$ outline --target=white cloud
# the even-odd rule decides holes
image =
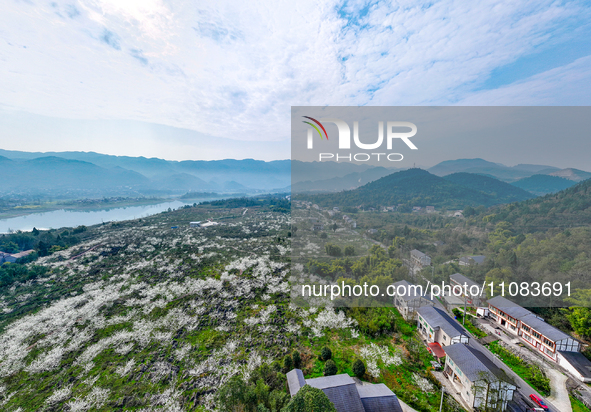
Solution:
[[[209,135],[242,140],[280,140],[289,138],[290,105],[405,105],[503,101],[502,96],[518,90],[528,104],[568,104],[570,97],[559,90],[576,89],[587,79],[586,60],[558,70],[564,75],[548,73],[528,80],[537,87],[527,89],[525,81],[508,88],[474,94],[469,91],[487,78],[491,71],[529,53],[553,36],[567,36],[571,26],[589,14],[589,7],[579,3],[558,3],[551,1],[486,1],[475,4],[459,1],[418,2],[410,1],[373,3],[349,2],[345,8],[339,2],[288,1],[199,3],[176,0],[59,0],[5,3],[0,19],[0,105],[11,108],[49,116],[83,119],[130,119],[191,129]],[[589,104],[589,98],[581,94],[575,104]]]
[[[467,96],[458,103],[465,105],[574,105],[589,105],[591,93],[591,55],[578,59],[570,64],[546,71],[526,79],[497,89],[481,91]]]

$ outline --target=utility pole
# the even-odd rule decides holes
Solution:
[[[446,387],[442,386],[441,395],[440,405],[439,412],[442,412],[443,399],[444,399],[445,388]]]
[[[463,324],[465,327],[465,322],[467,311],[466,307],[467,303],[467,297],[465,293],[464,295],[464,309]]]

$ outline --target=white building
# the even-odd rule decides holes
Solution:
[[[421,286],[414,285],[405,280],[393,283],[393,286],[396,294],[394,297],[394,305],[406,321],[417,319],[417,311],[420,307],[427,306],[433,306],[434,303],[424,291]],[[398,291],[402,292],[400,295]]]
[[[496,322],[506,330],[519,337],[523,342],[527,343],[529,347],[553,361],[559,363],[560,359],[559,352],[581,352],[581,343],[569,335],[550,325],[530,311],[501,296],[497,296],[488,300],[490,315]],[[565,355],[561,358],[565,359]]]
[[[425,306],[417,309],[417,324],[420,334],[426,339],[428,343],[437,343],[443,347],[444,346],[460,343],[469,343],[469,338],[464,329],[453,319],[446,313],[440,309],[430,306]]]
[[[452,383],[454,387],[468,404],[477,410],[489,408],[486,410],[505,411],[508,402],[512,400],[516,387],[506,373],[498,367],[479,351],[462,343],[445,347],[446,359],[444,370],[444,374]]]

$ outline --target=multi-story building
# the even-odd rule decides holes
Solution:
[[[421,307],[434,305],[434,303],[425,292],[422,287],[412,284],[405,280],[396,282],[392,285],[396,294],[394,297],[394,304],[405,320],[415,320],[417,315],[417,310]]]
[[[455,288],[461,287],[462,292],[461,297],[465,299],[467,304],[472,306],[479,307],[483,303],[480,297],[480,292],[474,294],[471,292],[477,291],[481,291],[483,285],[480,285],[460,273],[457,273],[450,276],[450,284],[452,288],[457,287]],[[454,297],[458,295],[454,293]]]
[[[505,411],[508,403],[512,400],[516,387],[506,373],[495,365],[481,352],[462,343],[458,343],[444,348],[446,358],[444,373],[461,396],[472,408],[479,410]]]
[[[410,252],[411,260],[413,264],[421,267],[428,266],[431,264],[431,258],[427,255],[422,252],[416,249],[415,249]]]
[[[567,334],[547,323],[541,318],[537,316],[530,311],[501,296],[498,296],[488,300],[490,315],[496,322],[506,330],[521,338],[531,348],[544,355],[548,358],[560,364],[562,362],[563,366],[568,369],[566,365],[568,359],[573,357],[568,354],[560,356],[560,352],[581,352],[581,346],[580,342]]]

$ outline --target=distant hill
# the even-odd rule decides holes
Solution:
[[[231,159],[208,161],[199,160],[191,161],[172,161],[155,158],[115,156],[89,152],[70,152],[36,153],[4,150],[0,149],[0,156],[20,162],[46,157],[60,158],[65,160],[82,161],[109,170],[117,167],[123,169],[134,172],[156,182],[161,182],[169,179],[177,181],[184,187],[189,180],[186,175],[190,175],[206,182],[214,180],[217,185],[232,181],[249,188],[261,190],[271,190],[278,187],[287,187],[291,182],[291,160],[281,160],[268,162],[250,159],[239,160]],[[205,188],[202,184],[190,187],[191,190],[221,190],[217,187]],[[167,189],[175,190],[171,182]]]
[[[591,173],[576,169],[572,168],[568,168],[566,169],[558,170],[547,174],[554,176],[565,178],[572,181],[579,182],[591,178]]]
[[[560,169],[555,167],[543,165],[525,164],[519,164],[511,168],[515,169],[525,171],[533,173],[540,173],[543,171],[546,173],[550,173],[553,171],[561,170]]]
[[[303,182],[314,182],[343,177],[352,173],[361,173],[373,169],[378,169],[382,170],[385,168],[362,164],[358,164],[346,162],[304,162],[296,160],[291,161],[292,184]],[[388,168],[390,174],[396,170],[396,168]]]
[[[370,206],[394,206],[400,204],[411,206],[431,206],[460,209],[469,206],[489,206],[501,203],[504,201],[491,194],[447,180],[421,169],[410,169],[391,174],[353,190],[330,194],[325,194],[301,196],[323,206],[357,206],[361,205]]]
[[[149,179],[136,172],[120,168],[106,169],[87,162],[65,159],[53,156],[47,156],[24,161],[8,160],[0,161],[0,176],[2,176],[2,188],[4,194],[12,192],[24,192],[29,193],[54,191],[65,192],[78,190],[87,192],[100,191],[112,193],[118,191],[128,191],[132,188],[145,186],[149,183]]]
[[[392,173],[392,170],[381,167],[373,167],[362,172],[350,173],[342,177],[334,177],[330,179],[311,181],[297,182],[292,185],[292,193],[311,192],[334,192],[353,189],[388,175]]]
[[[461,172],[445,176],[444,179],[451,182],[470,188],[477,191],[483,192],[491,196],[499,202],[497,203],[510,203],[534,198],[535,196],[527,191],[507,183],[491,177],[476,174]]]
[[[553,228],[565,229],[571,227],[587,226],[591,224],[591,179],[589,179],[556,193],[511,205],[496,207],[486,213],[490,215],[492,222],[507,221],[520,230],[530,232],[541,231]]]
[[[577,184],[576,182],[561,177],[549,175],[536,174],[530,177],[519,180],[510,184],[527,191],[535,195],[540,196],[551,193],[555,193]]]
[[[535,174],[550,175],[562,177],[576,181],[580,181],[591,178],[591,173],[586,172],[576,169],[560,169],[556,167],[544,165],[526,164],[521,164],[511,167],[477,158],[478,159],[461,159],[445,161],[438,164],[427,170],[439,176],[444,176],[455,173],[462,172],[491,176],[497,179],[510,183],[529,177]]]

